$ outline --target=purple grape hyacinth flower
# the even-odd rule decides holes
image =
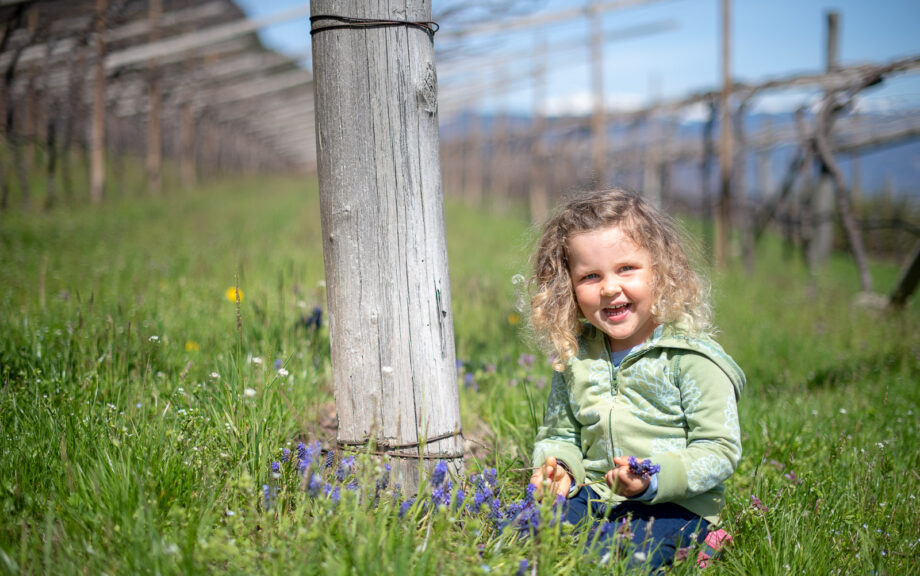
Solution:
[[[436,465],[430,479],[431,485],[436,487],[439,486],[443,483],[447,473],[448,469],[447,463],[442,460],[439,460]]]
[[[406,500],[401,503],[399,511],[398,516],[401,520],[405,516],[415,502],[415,498],[411,498]]]
[[[629,456],[629,468],[630,472],[642,478],[649,478],[660,472],[660,465],[654,464],[648,458],[640,462],[633,456]]]
[[[465,498],[465,492],[459,487],[455,494],[454,499],[454,505],[453,509],[456,511],[461,509]]]
[[[314,497],[318,495],[324,484],[322,477],[318,474],[314,473],[310,477],[307,487],[310,496]]]
[[[341,460],[337,469],[335,473],[335,479],[340,482],[343,482],[348,475],[350,474],[355,462],[355,456],[346,456]]]

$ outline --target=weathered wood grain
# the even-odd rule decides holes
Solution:
[[[313,35],[314,81],[317,148],[326,277],[339,443],[355,443],[369,438],[381,446],[407,445],[461,429],[438,147],[437,86],[432,38],[421,29],[400,27],[330,30]],[[312,2],[312,14],[395,20],[430,21],[431,2],[327,0]],[[396,478],[408,492],[416,490],[419,460],[396,458],[393,465]],[[457,435],[419,448],[395,450],[420,454],[458,454],[463,446]]]

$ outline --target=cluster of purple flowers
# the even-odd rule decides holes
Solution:
[[[753,509],[758,510],[764,512],[768,510],[768,509],[758,497],[751,495],[751,505]]]
[[[319,330],[322,325],[322,316],[323,312],[321,307],[317,306],[314,306],[312,312],[309,316],[305,315],[302,315],[299,321],[299,325],[309,330]]]
[[[633,456],[629,456],[629,466],[630,472],[643,478],[649,478],[660,472],[660,465],[654,464],[648,458],[640,462]]]
[[[326,453],[324,459],[319,458],[323,452],[320,442],[316,441],[308,444],[301,442],[296,445],[296,461],[293,468],[301,479],[303,489],[312,497],[317,497],[321,494],[328,498],[335,503],[339,502],[341,494],[340,486],[328,483],[325,479],[325,471],[331,469],[335,461],[335,452],[330,450]],[[277,479],[281,478],[285,470],[291,462],[294,454],[289,448],[282,449],[280,460],[270,462],[271,477]],[[345,456],[334,473],[335,480],[341,484],[351,474],[355,460],[353,456]],[[263,487],[263,502],[265,510],[271,510],[278,491],[278,486],[270,486],[266,483]],[[357,481],[353,478],[350,484],[345,488],[352,489],[357,487]]]
[[[393,504],[398,504],[398,516],[403,519],[417,503],[422,511],[436,513],[445,510],[468,516],[484,516],[498,532],[510,528],[522,535],[532,535],[538,532],[540,525],[540,507],[534,496],[535,486],[527,485],[523,499],[502,505],[497,469],[489,468],[458,482],[450,476],[447,462],[437,461],[427,484],[427,494],[403,499],[399,484],[391,488],[391,465],[384,462],[381,473],[373,483],[373,495],[367,487],[368,505],[377,506],[382,494],[390,490]],[[301,489],[311,498],[324,497],[336,504],[340,501],[343,487],[347,490],[359,490],[359,481],[355,473],[356,459],[354,455],[346,455],[336,462],[335,453],[329,450],[322,459],[323,452],[319,441],[308,444],[298,443],[295,453],[287,449],[283,450],[280,461],[271,462],[272,478],[282,478],[285,473],[296,473],[300,480]],[[264,484],[263,493],[265,511],[276,508],[274,501],[279,487]],[[554,505],[554,518],[558,518],[564,498],[559,497]]]

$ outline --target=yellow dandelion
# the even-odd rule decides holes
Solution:
[[[507,319],[509,325],[513,326],[517,325],[520,321],[520,317],[519,314],[513,312],[508,314]]]
[[[231,287],[226,290],[225,295],[227,299],[231,302],[236,302],[238,297],[240,303],[243,299],[243,294],[242,290],[236,287]]]
[[[187,340],[185,344],[185,350],[189,352],[195,352],[200,351],[201,347],[199,343],[193,340]]]

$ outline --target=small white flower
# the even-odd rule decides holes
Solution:
[[[257,356],[252,358],[251,362],[256,365],[262,365],[263,363],[263,359],[260,357]]]
[[[234,516],[235,514],[236,513],[232,510],[228,510],[226,513],[227,516]]]
[[[840,408],[839,412],[842,414],[847,414],[847,410],[844,408]]]
[[[812,410],[811,413],[813,416],[817,416],[818,415],[818,411],[816,410]]]
[[[220,379],[220,375],[215,371],[210,373],[210,377],[213,379]]]
[[[282,377],[285,377],[289,375],[289,371],[284,368],[280,368],[278,371],[278,375]]]
[[[244,391],[244,396],[249,397],[254,397],[257,393],[255,389],[251,388],[245,388]]]
[[[636,551],[633,555],[636,560],[640,562],[644,562],[647,558],[647,556],[645,552],[641,551]]]
[[[159,336],[155,335],[151,335],[148,340],[153,343],[159,342]]]

